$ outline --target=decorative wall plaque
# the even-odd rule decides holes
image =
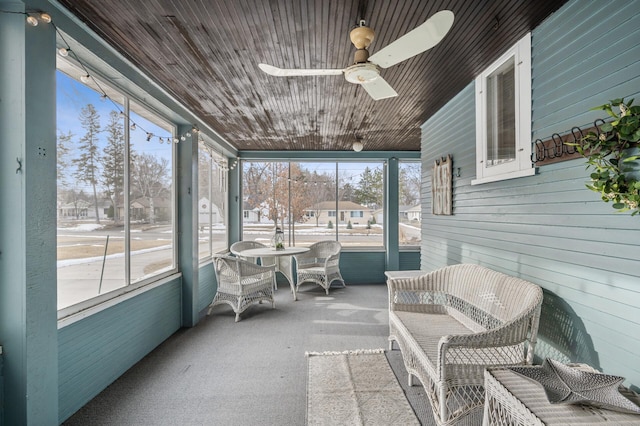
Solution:
[[[452,160],[451,155],[447,155],[447,158],[443,157],[439,160],[435,160],[433,167],[432,178],[432,214],[437,215],[452,215]]]

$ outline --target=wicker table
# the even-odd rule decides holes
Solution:
[[[275,262],[276,270],[282,273],[288,281],[290,285],[294,300],[297,300],[296,288],[295,283],[295,278],[293,272],[293,264],[292,259],[293,255],[303,253],[309,251],[309,247],[288,247],[281,250],[266,247],[264,248],[257,248],[244,250],[240,252],[234,253],[241,256],[250,257],[275,257]]]
[[[519,375],[508,369],[496,368],[485,370],[485,389],[486,393],[483,425],[531,426],[536,425],[590,425],[606,423],[613,425],[640,425],[640,415],[623,413],[581,405],[555,404],[550,404],[542,386],[536,382]],[[592,368],[584,364],[576,364],[575,368],[595,372]],[[640,402],[635,394],[625,390],[621,393]]]

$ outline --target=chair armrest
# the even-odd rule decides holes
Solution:
[[[445,305],[447,302],[447,285],[432,279],[429,274],[409,278],[399,278],[387,280],[389,296],[389,307],[390,311],[411,311],[416,312],[429,310],[429,307],[435,305]]]
[[[298,269],[308,267],[320,266],[324,265],[324,259],[318,258],[314,252],[307,252],[303,253],[294,255],[296,261],[296,265]]]
[[[326,269],[329,266],[335,265],[339,264],[340,254],[338,253],[336,253],[324,259],[323,263],[324,263]]]
[[[275,265],[264,266],[252,263],[247,262],[243,262],[240,266],[241,270],[241,276],[248,277],[262,274],[271,272],[275,273]]]
[[[447,368],[451,365],[459,366],[464,365],[481,367],[503,365],[532,364],[536,335],[535,321],[539,312],[539,307],[503,325],[494,329],[471,334],[442,336],[438,344],[438,370],[441,378],[447,377]],[[481,378],[482,369],[476,369],[477,380]],[[529,342],[529,348],[524,347],[524,342]]]

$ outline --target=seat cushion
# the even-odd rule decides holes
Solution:
[[[474,332],[468,328],[454,318],[446,314],[428,313],[422,313],[399,311],[394,311],[396,317],[420,347],[434,370],[437,364],[438,350],[438,344],[442,336],[449,335],[471,334]]]

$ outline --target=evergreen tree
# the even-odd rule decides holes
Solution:
[[[382,170],[378,168],[372,170],[367,166],[362,173],[357,189],[354,192],[355,202],[369,207],[376,208],[382,205],[383,195],[383,179]]]
[[[99,216],[97,189],[99,174],[100,153],[98,144],[99,140],[98,138],[101,131],[100,121],[100,117],[93,104],[88,104],[80,111],[80,123],[85,132],[84,136],[81,137],[78,147],[79,156],[72,161],[76,166],[75,176],[77,180],[91,185],[93,190],[93,195],[96,223],[100,223]]]
[[[103,158],[102,183],[106,189],[106,194],[109,198],[111,202],[111,209],[113,213],[113,220],[116,224],[119,220],[119,206],[124,194],[124,171],[125,143],[123,127],[124,124],[122,119],[117,111],[112,110],[109,115],[109,121],[105,130],[107,134],[107,144],[103,150],[104,157]]]

